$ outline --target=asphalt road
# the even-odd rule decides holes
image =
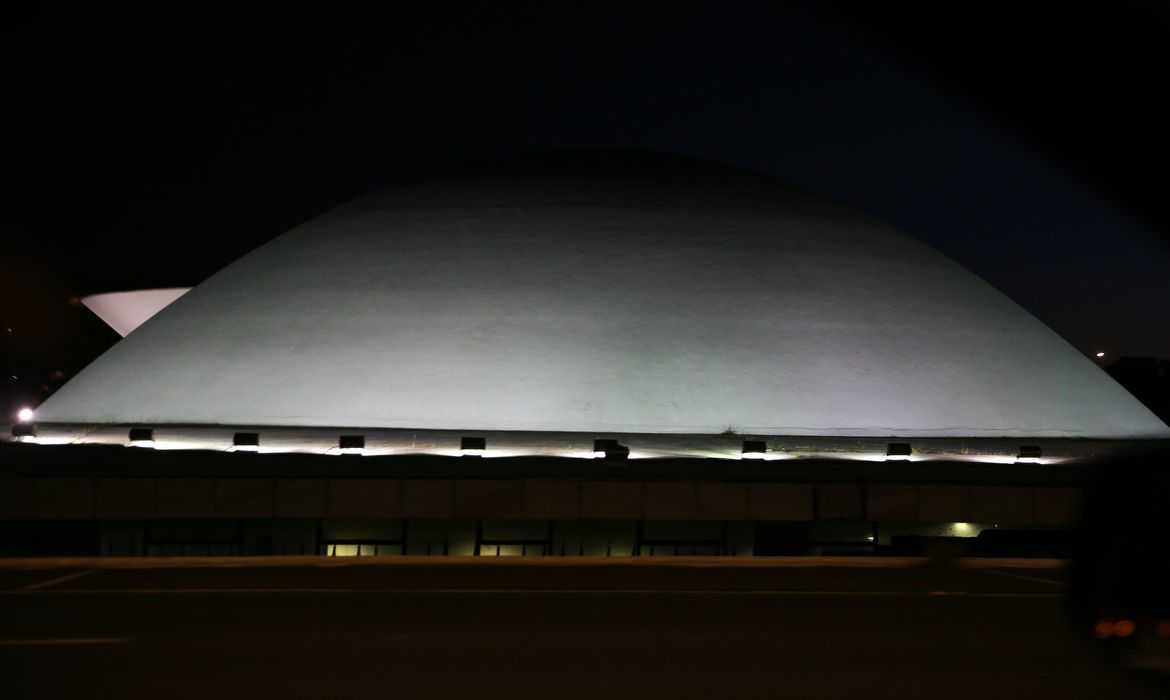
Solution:
[[[82,567],[7,569],[0,565],[0,675],[3,697],[190,698],[251,697],[312,698],[386,697],[903,698],[1094,698],[1157,697],[1154,691],[1103,663],[1090,644],[1073,633],[1063,613],[1060,571],[1016,569],[869,568],[678,565],[601,566],[445,565],[400,563],[387,565],[101,569]]]

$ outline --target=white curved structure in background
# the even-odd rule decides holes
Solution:
[[[162,288],[97,294],[82,298],[80,302],[122,336],[126,336],[163,309],[188,292],[191,288]]]
[[[997,290],[930,248],[888,228],[753,179],[691,174],[674,178],[539,176],[420,185],[363,198],[301,225],[228,266],[164,309],[70,381],[37,410],[43,423],[232,425],[599,433],[717,434],[730,428],[741,434],[819,436],[1165,438],[1170,430],[1086,357]]]

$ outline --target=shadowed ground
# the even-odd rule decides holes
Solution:
[[[40,563],[37,567],[0,563],[0,666],[12,697],[559,697],[798,697],[934,698],[1155,697],[1128,677],[1111,672],[1066,622],[1061,594],[1063,571],[1054,567],[957,569],[921,566],[914,560],[893,560],[889,568],[829,561],[832,567],[752,562],[727,567],[696,559],[667,565],[584,562],[533,565],[502,562],[443,563],[421,560],[321,567],[322,560],[290,560],[258,567],[247,561],[203,562],[197,567],[107,568],[109,560]]]

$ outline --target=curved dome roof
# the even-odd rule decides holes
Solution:
[[[934,250],[884,226],[782,189],[760,178],[673,163],[657,168],[589,168],[412,185],[364,197],[297,227],[219,271],[125,338],[52,396],[38,411],[38,421],[69,423],[152,423],[711,434],[726,431],[778,435],[907,436],[1166,437],[1170,430],[1087,358],[998,291]]]

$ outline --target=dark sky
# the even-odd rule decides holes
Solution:
[[[1085,352],[1170,357],[1170,250],[1166,242],[1170,211],[1165,194],[1170,115],[1161,103],[1170,15],[1157,3],[1115,3],[1092,12],[1056,5],[1026,9],[992,3],[945,4],[945,10],[899,9],[877,3],[821,3],[745,11],[724,3],[650,11],[583,3],[500,9],[498,3],[395,9],[376,15],[266,10],[163,3],[118,9],[32,9],[6,19],[0,43],[9,196],[0,287],[4,379],[0,409],[31,401],[88,363],[117,338],[74,300],[98,291],[195,284],[224,264],[293,225],[370,188],[411,180],[465,161],[547,147],[591,145],[646,148],[699,156],[758,170],[868,212],[939,248],[1011,296]]]

